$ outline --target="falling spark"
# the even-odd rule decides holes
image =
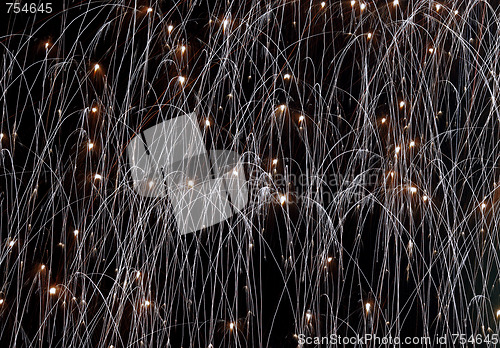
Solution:
[[[28,346],[43,342],[78,342],[82,346],[176,346],[177,342],[199,347],[229,345],[275,345],[283,337],[335,332],[337,321],[348,327],[363,328],[378,336],[399,328],[411,312],[418,328],[432,335],[444,335],[451,326],[460,334],[500,320],[498,301],[489,285],[498,281],[499,220],[495,211],[498,199],[498,170],[496,163],[499,114],[497,80],[499,40],[490,40],[493,30],[463,30],[475,23],[493,29],[500,25],[489,1],[416,2],[392,0],[385,3],[352,0],[333,7],[325,0],[317,0],[315,14],[300,2],[270,2],[255,7],[252,2],[227,1],[214,7],[208,2],[163,8],[160,16],[153,2],[143,1],[139,12],[118,2],[65,1],[64,10],[13,23],[16,30],[2,37],[2,111],[0,157],[0,228],[2,271],[0,340],[11,346]],[[159,171],[147,166],[172,155],[166,136],[158,134],[162,142],[142,144],[140,140],[149,127],[180,114],[193,113],[205,149],[182,148],[181,155],[206,153],[208,167],[190,173],[171,173],[167,162]],[[229,218],[190,235],[180,235],[176,215],[187,196],[195,196],[204,215]],[[136,145],[147,145],[146,172],[132,166],[129,143],[138,135]],[[475,310],[461,317],[466,308],[453,308],[453,304],[473,303],[477,299],[493,305],[492,314]],[[293,324],[287,332],[266,327],[266,322],[279,324],[285,312]],[[227,205],[209,206],[205,196],[227,192]],[[240,184],[252,189],[244,210],[234,209],[242,190]],[[236,153],[219,167],[211,161],[218,150]],[[240,284],[245,286],[244,310],[234,298],[239,296]],[[493,125],[482,127],[483,114],[471,116],[482,109]],[[432,305],[418,300],[433,297],[434,284],[440,285]],[[201,155],[185,161],[198,169]],[[376,298],[384,309],[376,318],[375,303]],[[335,290],[336,300],[329,301],[326,290]],[[235,334],[225,338],[220,323]],[[378,286],[388,279],[401,286]],[[150,333],[167,332],[163,340]],[[463,284],[462,291],[455,291],[454,284]],[[142,176],[136,187],[134,176]]]
[[[287,199],[285,195],[281,195],[280,198],[280,202],[282,205],[286,203]]]

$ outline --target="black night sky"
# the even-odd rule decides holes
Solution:
[[[493,1],[231,1],[62,1],[56,3],[20,1],[14,5],[2,4],[0,84],[0,343],[4,347],[317,347],[329,346],[390,347],[400,344],[314,342],[313,338],[372,336],[396,338],[431,337],[431,344],[417,343],[412,346],[436,346],[435,337],[447,336],[447,346],[460,346],[451,339],[468,338],[461,346],[494,346],[500,330],[499,252],[500,144],[500,5]],[[145,139],[144,131],[164,122],[194,112],[206,151],[222,149],[236,152],[243,167],[246,203],[223,221],[187,234],[180,234],[180,221],[161,167],[165,196],[146,196],[139,191],[133,175],[134,160],[128,153],[134,139]]]

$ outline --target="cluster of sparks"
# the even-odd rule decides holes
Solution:
[[[68,3],[53,15],[38,14],[21,25],[14,15],[1,39],[0,208],[0,340],[11,346],[115,347],[136,346],[208,347],[227,346],[297,346],[297,336],[362,335],[369,332],[379,336],[477,334],[500,332],[500,219],[497,213],[500,190],[500,11],[484,1],[294,1],[197,3],[120,1]],[[195,111],[207,146],[238,151],[244,163],[250,194],[248,207],[226,222],[188,236],[179,236],[168,200],[140,197],[134,190],[125,149],[131,138],[157,122]]]

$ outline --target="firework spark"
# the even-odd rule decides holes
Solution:
[[[219,347],[297,346],[299,337],[375,335],[392,337],[495,334],[500,331],[499,240],[500,130],[499,6],[483,1],[430,1],[211,2],[122,1],[61,3],[51,7],[18,3],[2,8],[10,13],[2,36],[0,154],[0,341],[6,346],[120,347],[124,346]],[[223,149],[240,155],[241,166],[228,168],[219,183],[246,178],[249,202],[221,222],[183,236],[173,196],[139,194],[134,187],[133,169],[126,147],[154,126],[184,114],[194,114],[201,140],[208,150]],[[163,190],[172,172],[159,167],[165,175],[145,178],[147,190]],[[185,181],[189,193],[199,184],[194,177]]]

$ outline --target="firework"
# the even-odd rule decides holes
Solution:
[[[294,347],[330,337],[341,346],[342,339],[368,334],[378,338],[439,337],[486,339],[493,345],[500,328],[499,257],[499,132],[500,50],[498,5],[482,1],[318,1],[178,2],[124,0],[99,2],[15,3],[1,7],[8,16],[2,32],[0,155],[0,340],[4,346],[119,347],[133,346],[168,347]],[[185,142],[179,161],[197,155],[192,176],[188,164],[173,170],[174,159],[164,159],[176,134]],[[134,146],[144,143],[139,154],[155,160],[154,165],[136,160]],[[190,132],[172,126],[188,114]],[[201,190],[200,176],[217,190]],[[363,345],[378,346],[375,338]]]

